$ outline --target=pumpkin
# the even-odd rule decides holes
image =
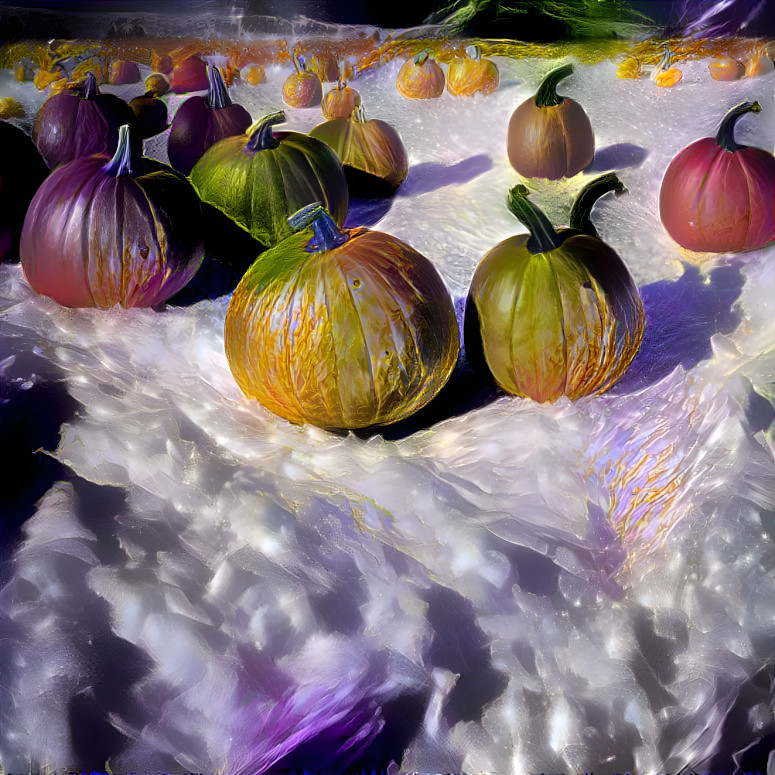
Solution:
[[[266,76],[264,68],[262,66],[253,64],[248,67],[245,72],[244,79],[249,85],[254,86],[266,80]]]
[[[264,245],[273,245],[291,234],[287,218],[305,205],[321,201],[338,224],[343,224],[349,208],[349,195],[342,167],[335,153],[321,141],[300,133],[292,132],[274,133],[272,127],[285,121],[284,112],[276,112],[263,117],[242,135],[225,138],[209,148],[191,171],[190,179],[203,201],[216,207]]]
[[[615,174],[608,174],[593,181],[582,190],[572,212],[570,228],[555,230],[542,211],[528,200],[526,187],[519,185],[510,191],[509,208],[530,231],[504,240],[485,255],[474,272],[466,308],[465,331],[466,354],[474,365],[479,352],[498,385],[508,392],[540,402],[555,401],[563,395],[573,399],[606,391],[624,373],[640,346],[646,319],[639,293],[624,263],[612,248],[597,237],[588,215],[595,200],[606,191],[624,190]]]
[[[140,158],[134,154],[129,135],[129,126],[121,126],[119,143],[115,155],[98,154],[76,159],[59,167],[48,176],[33,198],[25,219],[20,242],[21,263],[25,277],[34,290],[70,307],[148,307],[164,302],[187,283],[196,272],[203,258],[199,200],[186,178],[162,163]]]
[[[415,57],[408,59],[399,70],[396,81],[396,88],[402,96],[412,99],[430,99],[440,97],[444,90],[445,82],[444,72],[432,57],[428,51],[422,51]]]
[[[320,104],[322,100],[322,86],[319,77],[306,69],[306,63],[303,55],[294,55],[293,60],[296,71],[285,80],[282,87],[282,97],[284,102],[291,107],[298,108],[312,107]]]
[[[207,63],[198,56],[191,56],[183,60],[172,69],[170,76],[170,85],[171,91],[177,94],[187,93],[193,91],[201,91],[209,88],[208,71]]]
[[[25,132],[14,125],[5,121],[0,121],[0,191],[0,260],[18,258],[19,239],[26,212],[35,193],[48,174],[48,168],[32,140]]]
[[[116,61],[111,63],[108,80],[110,84],[117,85],[132,84],[140,81],[141,77],[139,68],[137,64],[133,62],[123,61]]]
[[[210,67],[210,84],[207,96],[192,95],[179,107],[172,121],[168,142],[168,156],[171,166],[187,176],[193,167],[207,149],[220,139],[244,133],[252,123],[251,116],[244,107],[232,103],[219,71],[214,67]]]
[[[496,64],[491,60],[481,58],[481,48],[474,45],[466,48],[466,57],[454,59],[449,65],[447,72],[447,89],[450,95],[468,97],[476,93],[489,94],[496,90],[499,84],[499,72]]]
[[[172,57],[167,53],[160,54],[154,50],[151,55],[151,68],[157,73],[163,74],[166,76],[170,75],[174,68],[174,63]]]
[[[349,118],[340,117],[319,124],[310,131],[310,136],[322,141],[334,151],[343,165],[351,195],[364,197],[390,195],[408,175],[408,155],[397,131],[388,123],[378,119],[366,119],[364,107],[360,105]]]
[[[32,138],[50,169],[75,158],[98,153],[113,153],[117,147],[119,126],[134,122],[134,114],[125,101],[114,95],[99,93],[94,73],[90,71],[86,75],[83,87],[53,95],[44,101],[37,113],[32,133]]]
[[[704,138],[687,146],[672,159],[665,172],[660,189],[659,210],[662,223],[669,235],[682,247],[701,252],[735,252],[756,249],[775,239],[774,211],[775,207],[775,157],[766,150],[737,144],[734,137],[735,124],[744,114],[761,112],[759,102],[744,102],[730,109],[722,120],[715,138]]]
[[[170,91],[170,83],[166,75],[159,73],[151,73],[145,80],[145,84],[146,90],[155,96],[160,97],[166,94]]]
[[[234,291],[226,316],[224,338],[227,358],[235,379],[243,392],[280,416],[296,424],[310,423],[326,429],[354,429],[397,422],[423,407],[439,392],[453,370],[459,351],[457,326],[452,301],[441,277],[429,260],[405,243],[389,235],[363,227],[341,230],[320,205],[313,204],[290,219],[301,230],[257,258]]]
[[[167,121],[168,113],[166,103],[151,91],[148,91],[143,95],[130,99],[129,106],[135,115],[135,127],[137,135],[140,139],[146,139],[161,133],[167,129]]]
[[[746,69],[745,64],[729,56],[719,56],[709,63],[708,69],[712,78],[718,81],[735,81],[743,78],[746,74]]]
[[[545,76],[536,94],[519,105],[510,118],[507,135],[507,153],[512,167],[521,175],[527,178],[541,178],[556,180],[574,176],[586,168],[593,160],[595,149],[594,134],[588,116],[579,103],[569,98],[559,96],[556,91],[557,84],[572,74],[574,69],[572,64],[566,64],[553,70]]]
[[[673,52],[665,45],[662,59],[654,72],[652,77],[657,86],[664,88],[668,88],[673,86],[680,82],[683,76],[682,71],[672,65],[673,57]]]
[[[336,86],[326,94],[321,105],[323,115],[326,119],[330,119],[342,117],[349,118],[353,112],[361,103],[361,98],[359,93],[354,89],[348,86],[346,82],[338,80]]]

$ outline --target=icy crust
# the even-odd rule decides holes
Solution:
[[[773,247],[696,266],[661,231],[654,204],[662,168],[679,148],[713,129],[728,105],[753,97],[772,115],[773,76],[723,86],[703,76],[699,62],[672,91],[616,79],[610,64],[578,68],[565,93],[584,101],[602,149],[625,142],[646,150],[632,167],[618,168],[630,195],[602,200],[592,214],[600,232],[629,264],[643,292],[648,326],[641,352],[620,385],[605,396],[545,406],[505,396],[395,442],[331,434],[289,424],[242,397],[225,362],[222,330],[228,298],[165,310],[67,310],[31,291],[17,266],[0,266],[0,341],[39,364],[28,379],[60,384],[77,404],[53,453],[63,471],[23,527],[23,542],[2,569],[0,593],[0,760],[8,773],[64,766],[136,771],[255,773],[292,766],[345,773],[349,764],[385,767],[392,757],[404,772],[659,772],[724,767],[775,728],[771,675],[775,629],[775,336]],[[382,119],[390,112],[410,151],[411,173],[377,225],[431,257],[459,298],[485,249],[520,229],[502,201],[515,179],[498,136],[513,106],[533,92],[549,62],[503,62],[502,89],[483,100],[398,104],[389,66],[358,80],[368,113]],[[772,148],[773,122],[741,122],[741,138]],[[22,384],[4,377],[2,399],[11,403]],[[317,113],[292,113],[295,125],[315,125]],[[562,213],[567,200],[534,195]]]

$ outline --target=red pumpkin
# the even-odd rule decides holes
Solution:
[[[566,97],[559,96],[556,91],[557,83],[573,73],[573,65],[567,64],[552,71],[544,78],[536,94],[522,103],[513,113],[509,122],[507,138],[507,152],[511,164],[520,175],[529,178],[541,178],[555,180],[576,175],[591,163],[595,150],[594,134],[587,114],[578,102]]]
[[[207,62],[196,56],[192,56],[184,60],[171,71],[170,82],[171,91],[177,94],[181,94],[193,91],[201,91],[209,87]]]
[[[745,102],[731,109],[724,117],[715,138],[704,138],[693,143],[677,154],[669,164],[662,181],[659,204],[661,220],[668,234],[680,245],[691,250],[703,252],[737,252],[758,248],[775,239],[775,157],[763,149],[739,145],[734,138],[734,127],[739,117],[750,112],[761,112],[758,102]]]

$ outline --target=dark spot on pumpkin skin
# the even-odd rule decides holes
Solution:
[[[357,278],[352,281],[352,287],[356,289],[360,288],[361,284],[361,280]]]

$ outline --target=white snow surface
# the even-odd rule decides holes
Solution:
[[[642,292],[648,316],[642,351],[620,384],[605,396],[545,405],[504,395],[399,438],[344,436],[289,424],[243,396],[231,375],[222,346],[227,297],[159,310],[71,310],[31,291],[17,264],[0,267],[0,337],[4,350],[4,402],[36,384],[52,383],[77,402],[50,451],[66,473],[38,501],[0,575],[0,757],[4,773],[97,766],[87,756],[103,751],[111,772],[263,773],[290,767],[345,773],[350,766],[428,773],[669,772],[730,767],[752,745],[775,734],[775,245],[740,255],[697,256],[681,250],[662,229],[656,206],[661,175],[673,155],[695,139],[713,134],[729,106],[756,98],[764,110],[738,121],[738,141],[775,149],[775,73],[727,84],[710,79],[706,61],[683,63],[684,79],[671,90],[615,77],[615,62],[578,66],[559,91],[583,103],[595,130],[598,152],[591,169],[563,186],[544,186],[532,196],[559,224],[567,217],[573,191],[604,170],[617,170],[629,193],[600,200],[593,213],[598,232],[624,258]],[[409,152],[410,174],[378,220],[363,206],[351,215],[408,242],[434,262],[457,300],[463,298],[477,262],[497,242],[524,229],[504,206],[507,190],[519,181],[504,152],[508,118],[557,61],[498,59],[501,87],[488,97],[407,101],[394,88],[398,60],[355,79],[369,117],[385,119],[398,130]],[[278,66],[256,87],[238,83],[230,94],[256,118],[281,105],[280,90],[286,71]],[[322,120],[319,110],[287,110],[288,127],[306,132]],[[33,102],[41,98],[3,72],[0,93]],[[147,152],[164,158],[163,137],[147,143]],[[131,98],[143,87],[114,89]]]

